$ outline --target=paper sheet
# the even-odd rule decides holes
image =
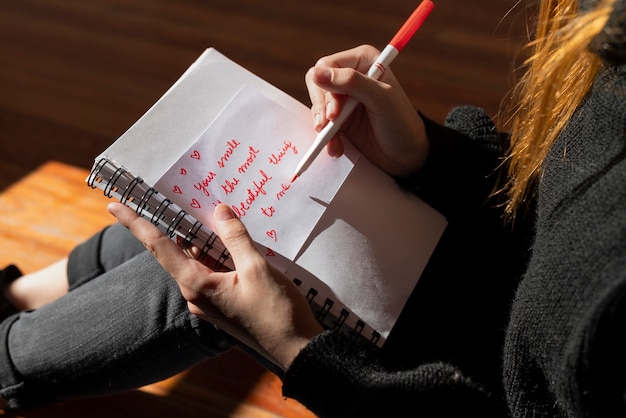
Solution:
[[[177,204],[214,230],[213,216],[214,208],[220,203],[229,204],[247,228],[254,240],[269,251],[280,254],[290,260],[294,259],[353,166],[348,158],[332,159],[322,154],[298,180],[292,183],[291,178],[295,167],[313,141],[315,134],[309,122],[294,117],[292,113],[251,86],[244,85],[207,129],[181,156],[155,185],[155,189],[168,193]]]
[[[362,333],[366,337],[376,330],[382,337],[381,343],[388,336],[407,298],[421,274],[446,225],[446,219],[418,198],[399,189],[392,179],[348,148],[348,155],[338,160],[332,159],[322,152],[311,167],[292,186],[290,191],[308,208],[295,216],[292,204],[276,204],[289,227],[277,231],[280,241],[285,232],[295,231],[299,236],[286,239],[284,243],[297,244],[308,233],[310,220],[306,211],[311,210],[320,220],[293,262],[279,253],[277,245],[267,233],[271,222],[261,228],[254,238],[263,241],[269,248],[258,247],[274,266],[287,272],[288,277],[301,280],[304,295],[311,287],[317,290],[316,302],[322,304],[326,297],[335,300],[331,313],[337,315],[344,307],[352,312],[345,322],[354,325],[361,319],[367,324]],[[218,120],[233,110],[228,107],[232,103],[253,106],[240,112],[241,117],[222,126],[240,129],[238,125],[278,115],[281,123],[295,123],[305,127],[311,127],[309,108],[225,57],[214,49],[208,49],[162,97],[126,132],[97,158],[107,157],[153,186],[169,170],[175,170],[178,160],[190,155],[199,139]],[[250,157],[250,149],[245,147],[243,142],[230,150],[227,144],[232,138],[222,139],[218,147],[200,155],[221,156],[232,151],[232,159],[240,150],[244,156]],[[284,159],[285,174],[275,174],[288,182],[299,158],[290,154],[290,168]],[[178,204],[184,206],[172,184],[163,193]],[[274,150],[281,150],[285,140],[273,135],[271,139]],[[300,246],[294,244],[285,254],[294,254]],[[255,103],[254,90],[261,93],[263,99]],[[268,142],[259,153],[273,151]],[[239,103],[242,98],[253,101],[247,104]],[[283,108],[270,111],[276,104]],[[271,126],[262,121],[265,130]],[[307,222],[307,228],[302,227],[301,221]]]

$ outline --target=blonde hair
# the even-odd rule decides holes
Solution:
[[[510,220],[526,208],[534,196],[537,181],[541,173],[542,162],[553,143],[587,93],[601,65],[599,58],[588,50],[589,42],[602,30],[611,11],[614,0],[602,0],[597,7],[584,14],[578,14],[578,0],[542,0],[539,7],[535,40],[527,44],[532,51],[523,68],[523,75],[514,91],[508,127],[511,133],[511,147],[509,151],[509,167],[508,178],[503,189],[507,197],[505,216]]]

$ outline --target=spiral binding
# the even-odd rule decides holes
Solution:
[[[362,320],[358,319],[354,325],[349,325],[346,321],[351,313],[346,308],[341,308],[337,316],[332,312],[332,308],[335,302],[329,298],[325,298],[321,303],[317,298],[319,292],[314,288],[310,288],[303,293],[302,290],[303,283],[299,278],[294,278],[293,283],[301,290],[310,306],[318,322],[327,330],[340,330],[349,336],[350,340],[356,343],[365,343],[370,344],[374,347],[379,347],[382,342],[381,338],[381,334],[374,330],[372,330],[369,336],[365,334],[365,324]]]
[[[118,199],[122,203],[132,208],[140,215],[159,227],[167,236],[180,238],[179,244],[184,249],[194,245],[200,249],[199,259],[203,260],[209,255],[215,262],[214,269],[233,269],[232,260],[227,250],[217,235],[172,201],[144,182],[140,177],[134,176],[126,169],[118,166],[107,158],[103,158],[95,163],[87,179],[89,187],[102,189],[106,197]],[[294,277],[293,282],[305,296],[319,323],[326,329],[339,329],[348,335],[352,341],[361,343],[366,342],[376,347],[381,344],[381,335],[374,330],[369,337],[364,334],[365,323],[359,318],[354,325],[349,325],[346,321],[351,314],[347,309],[341,308],[336,316],[333,312],[334,301],[329,298],[319,299],[317,290],[311,286],[305,292],[302,280]]]
[[[203,224],[152,187],[145,184],[141,178],[134,176],[123,167],[118,167],[108,159],[102,157],[93,167],[87,179],[87,183],[90,187],[102,189],[106,197],[118,199],[122,203],[132,208],[140,215],[149,220],[171,238],[177,237],[181,238],[180,245],[184,248],[189,248],[192,244],[200,248],[199,259],[203,260],[208,256],[212,257],[215,262],[213,268],[217,270],[224,268],[233,268],[232,261],[228,252],[215,233],[208,230]]]

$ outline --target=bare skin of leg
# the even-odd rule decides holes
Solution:
[[[5,298],[17,308],[21,310],[34,310],[59,298],[68,292],[68,283],[66,271],[67,265],[67,257],[43,269],[33,273],[27,274],[15,280],[3,289]]]

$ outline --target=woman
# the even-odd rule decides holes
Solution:
[[[367,46],[323,58],[306,76],[317,130],[340,111],[342,95],[353,95],[363,104],[327,148],[333,156],[342,153],[342,140],[351,140],[368,158],[445,214],[451,223],[399,323],[380,353],[353,347],[340,333],[322,330],[291,283],[265,264],[240,222],[225,205],[215,211],[217,232],[231,252],[236,266],[235,272],[213,273],[120,203],[108,208],[148,248],[176,281],[185,300],[177,296],[167,280],[160,281],[156,294],[130,284],[167,276],[138,245],[135,256],[112,261],[95,275],[71,272],[79,263],[74,255],[68,260],[72,292],[28,314],[14,314],[0,326],[0,335],[7,348],[0,347],[2,395],[19,403],[45,387],[52,398],[68,397],[80,389],[45,380],[47,375],[67,374],[81,382],[101,382],[118,389],[173,372],[158,360],[169,353],[179,369],[234,344],[222,330],[242,337],[272,355],[282,370],[275,370],[284,380],[284,395],[296,398],[320,416],[445,416],[477,414],[481,416],[624,416],[624,347],[618,335],[624,323],[626,194],[623,186],[625,131],[624,24],[625,1],[548,0],[541,3],[533,57],[516,92],[508,157],[501,158],[509,142],[479,109],[456,108],[442,127],[414,112],[390,71],[380,83],[362,75],[378,52]],[[92,319],[93,300],[103,296],[102,309],[108,320],[120,316],[117,310],[143,306],[145,297],[168,309],[152,309],[146,318],[126,320],[128,327],[152,330],[150,315],[167,317],[168,326],[142,344],[156,359],[144,360],[131,349],[114,361],[101,346],[103,330],[87,339],[95,344],[71,352],[71,362],[55,367],[61,348],[67,348],[68,334],[58,336],[57,351],[35,363],[31,357],[47,350],[23,350],[34,328],[52,327],[64,317]],[[99,253],[115,253],[110,235],[125,233],[115,226],[97,238]],[[172,337],[184,335],[188,353],[166,351]],[[12,291],[22,281],[6,274],[8,300],[18,303],[21,298]],[[108,348],[118,350],[126,330],[116,330]],[[136,366],[127,380],[117,374],[121,363]],[[193,314],[207,321],[196,321],[184,312],[185,302]],[[532,241],[531,253],[526,253],[528,234]],[[73,254],[91,254],[80,247]],[[73,329],[89,329],[87,324],[78,324]],[[44,304],[57,295],[42,297]]]
[[[506,407],[512,416],[580,417],[595,416],[624,416],[626,410],[625,345],[620,335],[626,322],[626,74],[626,1],[581,2],[556,0],[541,2],[534,52],[516,94],[518,100],[512,114],[510,151],[506,161],[509,177],[497,196],[504,195],[504,214],[512,224],[519,221],[528,211],[535,219],[532,251],[513,300],[502,353],[502,366]],[[225,206],[216,212],[219,233],[232,253],[238,272],[216,275],[193,266],[173,245],[157,237],[153,229],[115,204],[110,210],[142,240],[178,282],[194,313],[214,321],[216,309],[245,330],[269,352],[275,354],[285,369],[284,394],[294,397],[322,416],[351,416],[376,415],[395,410],[418,416],[433,412],[439,416],[473,411],[481,416],[507,413],[474,377],[457,365],[434,362],[403,370],[391,369],[374,357],[351,350],[338,333],[320,330],[306,312],[296,311],[301,301],[290,296],[283,279],[263,266],[241,224]],[[343,135],[355,143],[368,158],[413,189],[430,192],[434,166],[450,167],[450,160],[467,167],[457,153],[446,148],[451,135],[424,119],[413,118],[391,79],[378,83],[361,76],[377,53],[370,48],[361,48],[324,58],[309,73],[307,79],[317,128],[337,114],[342,93],[355,96],[365,106],[343,130]],[[255,321],[245,294],[256,286],[270,290],[284,311],[283,321]],[[451,124],[488,142],[492,131],[475,112],[459,108],[450,116]],[[341,140],[335,140],[329,147],[330,154],[341,154]],[[448,187],[455,187],[459,180],[453,178]]]

